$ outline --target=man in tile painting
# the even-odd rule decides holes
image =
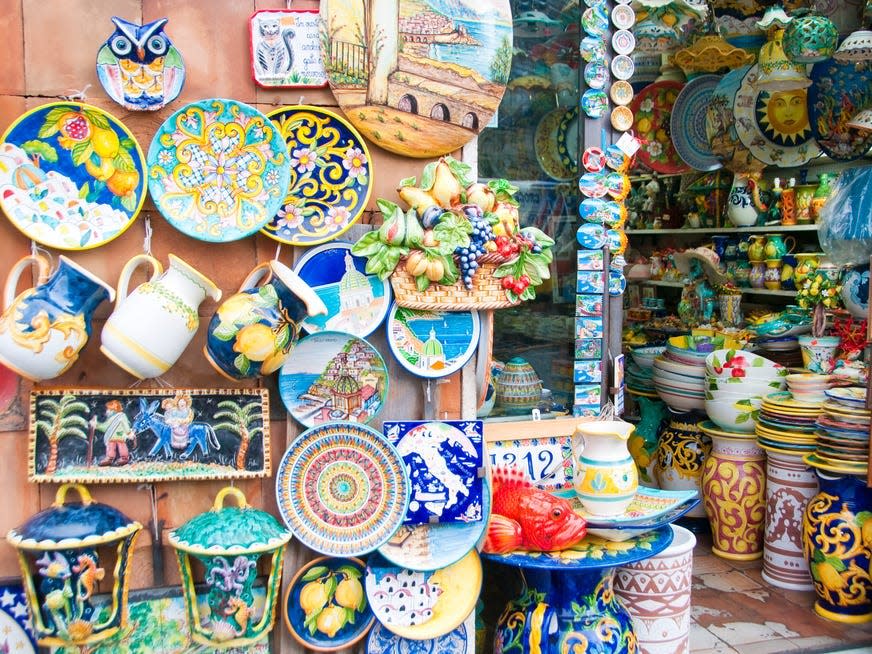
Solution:
[[[120,401],[114,399],[106,402],[106,420],[101,422],[93,415],[89,423],[98,430],[104,432],[104,443],[106,447],[106,455],[99,461],[98,465],[103,466],[113,465],[118,466],[126,465],[131,460],[127,441],[135,441],[135,434],[132,429],[129,419],[124,412]]]

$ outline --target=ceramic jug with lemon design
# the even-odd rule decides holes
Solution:
[[[635,496],[638,486],[638,473],[636,465],[628,449],[627,442],[634,429],[632,424],[619,420],[583,422],[578,425],[572,438],[574,486],[579,499],[586,510],[593,515],[614,516],[623,514]]]

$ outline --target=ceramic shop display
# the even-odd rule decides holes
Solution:
[[[736,97],[745,75],[750,67],[745,66],[730,71],[724,75],[712,93],[706,113],[706,133],[712,153],[721,161],[729,171],[745,173],[764,170],[765,164],[754,157],[739,138],[735,125],[734,106]]]
[[[28,606],[39,645],[45,647],[90,647],[123,631],[128,621],[127,601],[132,548],[142,526],[111,506],[93,501],[87,489],[82,485],[64,484],[58,488],[52,506],[33,516],[21,526],[7,532],[7,540],[16,550],[23,577]],[[111,583],[112,592],[106,605],[96,605],[94,596],[100,580]],[[75,490],[79,496],[79,502],[66,502],[69,490]],[[116,562],[111,576],[104,566],[107,558]]]
[[[853,317],[861,319],[866,318],[868,311],[868,305],[870,269],[868,265],[851,268],[845,271],[842,277],[840,294],[845,307]]]
[[[671,139],[665,136],[670,125],[670,120],[674,105],[683,86],[681,82],[666,80],[652,83],[636,93],[629,106],[634,115],[633,129],[644,144],[637,154],[640,162],[657,173],[672,174],[688,172],[690,169],[679,156]]]
[[[655,474],[660,488],[666,490],[694,490],[702,497],[701,479],[705,462],[711,450],[711,438],[700,429],[700,423],[707,419],[702,411],[692,411],[681,413],[676,413],[670,410],[670,415],[658,434],[658,446],[656,452]],[[702,503],[688,513],[688,517],[706,518],[705,506]]]
[[[112,287],[62,254],[53,272],[48,259],[37,253],[22,258],[12,266],[4,288],[3,313],[0,317],[0,362],[15,373],[32,381],[42,381],[55,378],[70,369],[90,337],[93,313],[104,300],[115,301],[115,292]],[[16,296],[17,286],[22,275],[32,264],[38,267],[38,284]]]
[[[323,331],[342,331],[364,338],[373,332],[384,322],[391,305],[392,293],[391,286],[376,275],[366,273],[366,258],[351,254],[351,244],[334,242],[308,249],[294,266],[294,272],[313,289],[326,307],[326,313],[305,317],[300,325],[308,334]]]
[[[410,484],[401,456],[382,434],[364,425],[347,422],[334,422],[314,427],[302,433],[291,443],[282,459],[276,474],[276,497],[280,514],[297,539],[314,551],[331,556],[357,556],[371,552],[386,543],[402,525],[409,504]]]
[[[438,12],[404,0],[392,0],[375,6],[350,6],[339,0],[329,0],[320,4],[321,19],[326,27],[323,56],[328,79],[335,97],[344,114],[367,139],[385,149],[404,156],[430,158],[456,151],[483,130],[498,109],[509,75],[513,26],[508,0],[485,0],[475,8],[489,20],[474,20],[466,7],[444,8]]]
[[[713,153],[706,132],[706,116],[710,100],[721,79],[719,75],[699,75],[687,83],[681,90],[675,100],[670,118],[670,137],[678,155],[686,164],[695,170],[704,171],[712,171],[720,168],[724,165]]]
[[[208,278],[177,256],[169,254],[169,266],[165,272],[162,264],[149,254],[135,255],[124,266],[119,278],[115,308],[107,320],[101,333],[101,352],[115,364],[140,379],[158,377],[168,371],[182,354],[199,328],[199,305],[208,297],[216,301],[221,298],[221,290]],[[150,278],[127,295],[131,275],[143,264],[148,264],[151,270]]]
[[[0,208],[13,225],[27,237],[45,246],[65,250],[85,250],[100,246],[116,238],[134,222],[145,199],[147,166],[145,157],[134,135],[119,120],[103,109],[79,102],[56,102],[43,105],[26,112],[13,122],[0,140]]]
[[[446,522],[465,523],[478,521],[488,518],[483,512],[484,472],[482,421],[447,421],[406,421],[402,422],[384,421],[383,426],[384,435],[397,449],[405,464],[411,484],[410,502],[404,523],[413,525]]]
[[[696,538],[692,532],[678,525],[670,525],[673,535],[672,543],[660,553],[649,558],[617,568],[614,582],[615,592],[625,604],[631,616],[640,651],[649,654],[667,654],[690,651],[691,601],[693,554]]]
[[[282,606],[285,625],[293,638],[303,647],[311,650],[328,652],[352,646],[366,636],[373,626],[375,619],[364,592],[363,581],[366,565],[360,558],[345,558],[319,557],[300,568],[287,586]]]
[[[243,492],[233,487],[225,487],[218,492],[210,511],[199,514],[168,534],[168,541],[175,550],[178,561],[192,640],[198,644],[221,648],[238,647],[254,644],[271,631],[275,622],[277,597],[280,593],[284,549],[292,535],[270,514],[249,505]],[[261,610],[256,610],[253,584],[258,575],[257,567],[262,556],[269,562],[266,583],[266,597]],[[205,589],[196,589],[192,560],[196,560],[203,566]],[[232,495],[237,506],[225,506],[225,500]],[[209,608],[201,609],[202,602]]]
[[[475,654],[477,643],[481,643],[483,636],[477,628],[476,614],[472,613],[458,628],[438,638],[420,641],[414,641],[398,636],[377,622],[370,631],[367,641],[366,654],[406,654],[419,651],[435,654]]]
[[[614,516],[623,514],[634,498],[638,485],[638,474],[635,463],[627,448],[627,441],[634,428],[633,424],[618,420],[606,421],[595,421],[579,423],[573,436],[572,444],[574,457],[574,488],[582,504],[589,513],[598,516]]]
[[[393,355],[403,368],[417,376],[427,378],[441,378],[457,372],[470,360],[478,345],[480,330],[480,319],[477,311],[449,312],[427,311],[403,308],[393,303],[389,312],[386,324],[388,344]]]
[[[157,111],[177,98],[183,87],[186,71],[181,54],[163,30],[169,19],[163,18],[140,25],[114,16],[110,19],[116,28],[97,53],[97,76],[106,93],[116,102],[129,111]]]
[[[808,90],[808,104],[809,116],[814,136],[823,152],[829,157],[837,161],[853,161],[862,157],[872,146],[872,132],[847,125],[861,109],[867,107],[872,99],[872,61],[856,63],[852,62],[841,63],[830,60],[813,65],[810,75],[813,84]]]
[[[707,6],[690,0],[637,0],[633,3],[637,22],[633,28],[637,43],[637,49],[642,53],[659,55],[672,53],[685,45],[698,26],[706,17],[708,10]]]
[[[37,654],[37,644],[32,624],[27,607],[27,599],[22,584],[18,581],[11,581],[0,584],[0,612],[0,632],[8,650],[17,654]]]
[[[186,235],[202,241],[222,243],[234,241],[253,234],[268,224],[281,208],[290,180],[290,156],[281,135],[270,119],[252,106],[230,99],[212,98],[186,105],[168,117],[156,131],[147,155],[149,167],[149,192],[157,209],[171,225]]]
[[[164,389],[115,390],[83,389],[41,390],[32,393],[30,407],[32,417],[29,437],[28,480],[39,482],[89,482],[140,483],[179,480],[251,478],[268,476],[271,472],[267,389]]]
[[[308,318],[325,314],[327,309],[317,293],[293,271],[277,260],[271,260],[255,267],[241,284],[239,291],[224,302],[210,320],[204,354],[215,370],[225,377],[235,380],[269,375],[282,367],[291,355],[297,342],[303,321]]]
[[[323,108],[305,105],[296,105],[271,111],[268,115],[286,144],[290,162],[290,182],[281,206],[262,231],[277,241],[297,246],[317,245],[336,238],[348,230],[363,214],[372,190],[373,173],[372,162],[366,143],[354,127],[338,114]]]
[[[302,88],[323,87],[327,85],[326,72],[320,55],[319,14],[318,10],[294,9],[256,10],[249,20],[249,28],[252,74],[255,83],[265,88]]]
[[[451,632],[461,625],[474,608],[479,596],[482,582],[482,567],[478,552],[473,549],[455,564],[438,570],[425,572],[408,570],[390,564],[378,554],[373,554],[368,560],[365,579],[366,596],[376,617],[382,626],[398,636],[415,641],[436,639]]]

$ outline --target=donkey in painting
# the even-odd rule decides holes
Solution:
[[[150,430],[157,436],[157,441],[147,455],[152,456],[162,449],[164,456],[171,457],[173,448],[172,443],[173,429],[166,421],[163,415],[157,412],[159,401],[148,403],[144,398],[140,398],[140,410],[133,422],[132,429],[136,434]],[[198,446],[203,454],[207,454],[210,447],[220,450],[220,444],[212,426],[204,422],[192,422],[188,427],[188,439],[187,448],[179,457],[186,460]]]

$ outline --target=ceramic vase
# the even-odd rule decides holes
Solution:
[[[766,235],[752,235],[749,240],[750,240],[747,252],[748,260],[753,263],[761,262],[765,260],[765,255],[764,250],[766,243]]]
[[[766,513],[762,578],[771,585],[792,590],[809,590],[813,588],[808,565],[803,555],[802,542],[802,514],[808,501],[818,492],[818,483],[814,472],[802,459],[801,455],[776,452],[770,449],[767,454],[766,473]]]
[[[638,476],[636,465],[627,448],[627,441],[634,428],[632,424],[619,420],[580,422],[572,436],[573,464],[573,481],[575,490],[583,506],[589,513],[599,516],[621,516],[634,498],[638,485]]]
[[[754,178],[750,174],[736,172],[734,176],[727,202],[727,216],[731,223],[737,227],[750,226],[756,223],[759,213],[763,210],[764,206],[759,197],[759,188]]]
[[[831,185],[833,178],[833,174],[823,173],[819,173],[818,185],[812,197],[810,208],[810,216],[813,221],[818,222],[823,208],[832,192]]]
[[[634,394],[634,399],[639,403],[640,419],[628,441],[628,448],[636,464],[641,484],[651,487],[658,487],[655,471],[658,430],[664,417],[668,414],[668,410],[664,402],[658,398],[651,398]]]
[[[763,250],[764,256],[764,260],[780,259],[786,254],[794,250],[796,243],[795,239],[791,236],[783,237],[779,234],[766,234],[766,242]]]
[[[710,522],[713,538],[712,552],[724,558],[736,560],[752,560],[762,557],[765,522],[765,455],[753,436],[730,438],[711,434],[712,446],[710,456],[706,459],[702,479],[702,499]]]
[[[109,285],[62,254],[55,270],[50,273],[50,264],[42,255],[34,254],[21,259],[12,267],[6,282],[3,299],[3,313],[0,319],[0,362],[21,376],[36,382],[55,378],[67,371],[75,362],[91,334],[91,319],[96,308],[105,300],[113,301],[116,293]],[[40,271],[37,285],[15,296],[20,276],[34,263]]]
[[[820,258],[824,256],[823,253],[798,253],[794,255],[798,261],[794,271],[794,282],[797,288],[800,288],[802,284],[817,268]]]
[[[770,290],[780,290],[781,286],[781,259],[767,259],[765,262],[766,267],[763,275],[764,287]]]
[[[802,355],[804,367],[811,372],[819,374],[831,374],[835,368],[836,360],[836,352],[841,341],[838,336],[826,336],[816,337],[809,335],[799,335],[798,340]]]
[[[872,527],[872,490],[866,486],[865,479],[857,476],[832,474],[816,470],[821,490],[808,502],[803,516],[802,539],[804,556],[809,565],[817,598],[814,611],[826,618],[843,623],[864,623],[872,621],[872,580],[870,576],[870,559],[872,555],[872,539],[869,534]]]
[[[817,186],[813,184],[804,184],[796,187],[796,210],[797,224],[808,224],[812,222],[811,210],[811,206]]]
[[[700,429],[699,424],[707,419],[706,414],[698,410],[682,413],[672,413],[662,427],[658,436],[655,470],[660,488],[666,490],[696,490],[702,498],[701,481],[704,463],[711,449],[711,439]],[[701,502],[685,515],[689,517],[706,518],[705,510]]]
[[[671,545],[659,554],[644,560],[618,568],[615,577],[615,592],[622,599],[632,617],[640,654],[685,654],[690,652],[691,601],[693,550],[697,540],[693,533],[683,527],[672,524],[671,528],[674,536]]]
[[[742,296],[738,294],[722,294],[718,296],[718,300],[720,319],[725,327],[739,327],[743,320],[743,315],[741,307]]]
[[[495,378],[496,400],[496,405],[502,408],[506,413],[515,414],[528,412],[536,406],[540,400],[542,388],[542,382],[530,363],[520,357],[514,357],[508,361],[499,376]]]
[[[157,377],[165,373],[179,358],[194,336],[199,326],[199,306],[208,296],[220,300],[221,292],[213,282],[175,255],[169,254],[169,268],[165,272],[160,262],[148,255],[136,255],[122,269],[118,285],[118,301],[114,310],[105,323],[101,336],[101,350],[106,357],[131,374],[141,379]],[[148,264],[152,271],[151,279],[127,294],[130,279],[135,270],[143,264]]]
[[[781,225],[786,226],[797,225],[796,194],[796,190],[793,186],[783,190],[780,200],[781,202],[780,212],[781,216]]]
[[[748,279],[750,287],[755,288],[765,288],[765,278],[766,264],[763,260],[759,262],[753,262],[751,268]]]

